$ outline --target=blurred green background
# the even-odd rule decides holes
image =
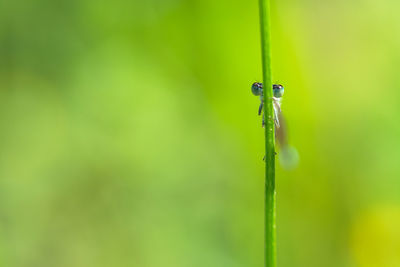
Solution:
[[[263,266],[263,133],[257,113],[258,99],[251,94],[250,85],[261,78],[258,1],[168,0],[128,1],[58,0],[7,0],[0,3],[0,266],[13,267],[118,267],[122,266],[153,267],[240,267]],[[289,126],[290,143],[299,150],[299,167],[289,171],[277,166],[278,215],[277,220],[278,266],[331,267],[400,267],[400,123],[400,77],[398,73],[400,60],[400,22],[398,1],[351,1],[283,0],[273,2],[273,80],[285,85],[283,107]]]

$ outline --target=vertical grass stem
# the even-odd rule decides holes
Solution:
[[[276,200],[275,177],[275,127],[273,117],[272,93],[271,59],[270,24],[270,0],[259,0],[260,19],[261,39],[262,69],[263,76],[265,127],[265,165],[266,163],[265,170],[265,267],[276,267]]]

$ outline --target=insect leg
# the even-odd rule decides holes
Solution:
[[[264,129],[265,125],[265,114],[263,114],[262,119],[262,126]]]

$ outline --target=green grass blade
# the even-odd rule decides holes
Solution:
[[[265,162],[266,166],[265,177],[265,267],[276,267],[276,202],[275,179],[275,137],[274,135],[275,129],[273,117],[273,107],[271,99],[273,95],[272,90],[271,59],[270,25],[270,5],[269,0],[259,0],[261,37],[261,44],[263,77],[265,126],[265,145],[266,149],[265,154]]]

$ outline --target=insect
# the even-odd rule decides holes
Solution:
[[[282,85],[278,84],[274,84],[273,87],[273,97],[272,97],[274,113],[274,121],[277,128],[280,128],[280,123],[279,119],[281,116],[281,100],[284,93],[284,88]],[[260,105],[258,111],[258,115],[261,115],[262,113],[264,103],[263,88],[263,84],[258,82],[256,82],[252,84],[252,93],[255,95],[260,97]],[[263,113],[262,125],[264,128],[265,124],[265,116]]]
[[[289,170],[294,168],[298,165],[299,159],[299,155],[295,147],[289,145],[288,140],[287,126],[281,112],[281,103],[282,97],[284,93],[284,87],[279,84],[275,84],[272,86],[273,92],[273,96],[271,100],[273,104],[274,114],[275,132],[275,136],[280,148],[280,162],[282,167]],[[258,111],[258,115],[261,115],[263,111],[264,100],[263,91],[263,84],[256,82],[252,84],[252,93],[255,95],[260,97],[260,105]],[[263,114],[262,122],[262,126],[265,127],[265,115]]]

